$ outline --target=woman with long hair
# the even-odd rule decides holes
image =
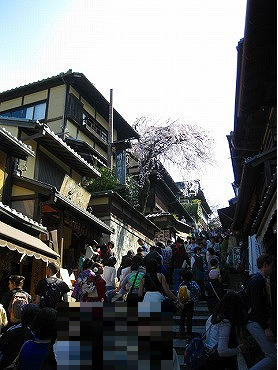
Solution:
[[[178,301],[177,297],[170,291],[164,275],[159,272],[159,267],[157,261],[154,259],[148,259],[146,266],[146,273],[142,279],[141,279],[138,291],[139,300],[143,295],[145,291],[145,295],[143,301],[144,302],[162,302],[165,300],[165,296],[170,297],[168,298],[172,299],[176,304]]]
[[[244,320],[243,305],[241,297],[236,292],[230,292],[225,294],[215,307],[212,314],[208,319],[206,323],[206,347],[211,350],[216,349],[208,359],[204,367],[205,370],[212,370],[216,369],[223,370],[237,370],[236,356],[241,352],[240,347],[239,340],[241,332],[244,327]]]

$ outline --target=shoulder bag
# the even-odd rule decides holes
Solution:
[[[213,284],[210,282],[212,281],[209,282],[212,289],[214,293],[218,300],[219,302],[220,300],[220,299],[214,287],[213,288]]]
[[[131,303],[137,303],[138,301],[138,294],[133,293],[133,289],[139,272],[138,270],[135,276],[135,278],[131,287],[129,291],[126,296],[126,302]]]

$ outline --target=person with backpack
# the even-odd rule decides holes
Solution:
[[[204,273],[204,260],[202,256],[201,255],[201,249],[200,247],[196,247],[194,253],[191,258],[191,269],[193,276],[193,280],[196,281],[200,288],[201,292],[200,296],[200,300],[206,300],[205,292]]]
[[[46,358],[49,358],[49,354],[53,352],[53,344],[57,337],[57,311],[54,309],[49,307],[45,307],[38,312],[33,321],[32,326],[35,335],[35,339],[26,341],[21,348],[18,358],[15,362],[17,370],[41,370]]]
[[[205,370],[237,370],[237,356],[241,351],[241,346],[238,341],[244,327],[243,303],[238,294],[234,292],[229,292],[223,296],[219,303],[215,306],[213,313],[206,322],[205,343],[206,348],[211,351],[211,355],[208,358],[203,368]]]
[[[186,340],[190,340],[192,336],[192,321],[194,310],[194,303],[199,301],[200,288],[196,282],[192,280],[193,276],[191,270],[183,270],[181,274],[182,282],[179,287],[178,294],[178,298],[182,308],[181,311],[181,315],[179,327],[179,331],[180,335],[185,335],[185,320],[186,322],[186,329],[187,327],[186,336]]]
[[[12,325],[21,321],[21,308],[32,301],[30,294],[26,292],[22,289],[25,280],[25,276],[15,275],[11,275],[9,278],[8,288],[9,286],[9,292],[5,293],[3,297],[1,302],[6,311],[8,320],[8,325],[5,326],[4,330],[6,330]]]
[[[59,270],[59,265],[55,262],[50,262],[46,268],[46,273],[47,277],[39,281],[36,287],[35,292],[36,296],[35,303],[41,308],[47,307],[56,308],[58,302],[68,302],[68,298],[67,294],[70,290],[67,284],[61,279],[57,278],[57,274]]]
[[[2,356],[0,356],[0,370],[4,369],[14,361],[18,354],[22,346],[27,340],[31,340],[35,339],[35,337],[31,327],[33,320],[37,314],[41,310],[38,306],[32,303],[22,306],[21,320],[21,324],[16,324],[10,327],[0,338],[0,353],[2,353]]]
[[[272,256],[264,254],[257,258],[257,262],[258,272],[249,279],[246,289],[247,297],[247,302],[250,309],[248,311],[248,316],[247,329],[258,344],[265,356],[261,361],[252,366],[250,370],[258,370],[262,369],[267,370],[272,369],[276,369],[277,361],[277,352],[274,334],[273,331],[276,329],[272,322],[276,317],[276,312],[272,312],[270,288],[268,278],[273,269],[274,263]]]

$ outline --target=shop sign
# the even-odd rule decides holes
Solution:
[[[72,178],[67,175],[65,175],[63,182],[60,189],[60,193],[82,209],[86,210],[90,200],[91,194],[88,192],[82,187],[75,182]]]

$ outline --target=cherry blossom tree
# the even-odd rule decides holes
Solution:
[[[144,116],[135,121],[133,127],[140,135],[140,139],[132,144],[132,152],[139,162],[139,186],[144,187],[149,175],[154,171],[159,171],[159,162],[163,165],[168,172],[172,172],[173,168],[177,169],[184,178],[188,178],[189,173],[197,172],[203,170],[206,165],[214,163],[213,151],[214,145],[214,141],[210,135],[209,132],[196,125],[184,123],[170,118],[163,122]]]

